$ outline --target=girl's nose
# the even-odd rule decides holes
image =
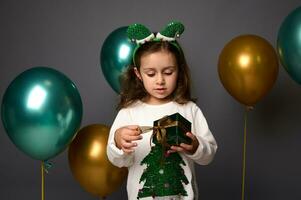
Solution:
[[[157,78],[157,84],[161,85],[164,84],[165,84],[165,80],[163,75],[161,74],[159,74]]]

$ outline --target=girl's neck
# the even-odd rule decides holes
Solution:
[[[170,97],[163,99],[156,99],[149,96],[146,97],[141,100],[144,104],[145,103],[151,105],[160,105],[168,103],[172,101],[171,97]]]

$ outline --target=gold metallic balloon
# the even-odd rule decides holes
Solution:
[[[218,66],[218,72],[221,81],[226,90],[237,100],[241,103],[247,106],[254,106],[272,87],[276,80],[278,73],[278,60],[277,55],[273,47],[264,39],[255,35],[241,35],[231,40],[223,49],[219,57]]]
[[[86,191],[99,197],[105,197],[115,191],[121,184],[125,179],[127,175],[127,168],[119,168],[112,165],[109,161],[106,154],[106,149],[109,132],[109,127],[104,125],[96,124],[94,125],[90,125],[83,128],[79,131],[75,138],[72,142],[69,148],[68,154],[69,160],[69,164],[72,173],[75,178]]]

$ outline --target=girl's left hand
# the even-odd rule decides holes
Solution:
[[[183,143],[182,143],[178,146],[172,146],[171,145],[170,150],[167,151],[167,153],[182,152],[189,154],[194,154],[196,151],[199,145],[198,139],[197,139],[195,135],[190,132],[187,132],[186,135],[187,136],[192,139],[192,141],[190,145]]]

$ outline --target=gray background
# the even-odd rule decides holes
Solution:
[[[256,34],[265,38],[275,47],[278,29],[285,16],[300,4],[300,0],[218,0],[181,1],[155,0],[151,1],[133,0],[119,1],[109,0],[74,1],[58,0],[47,1],[39,0],[0,0],[0,93],[1,99],[9,83],[20,73],[34,66],[49,66],[62,72],[75,82],[83,99],[84,111],[82,126],[95,123],[111,124],[116,114],[115,108],[117,96],[107,83],[101,71],[99,60],[100,49],[107,35],[116,28],[137,22],[145,24],[152,30],[156,31],[173,19],[181,20],[185,24],[186,29],[180,40],[192,72],[194,96],[198,97],[198,102],[219,145],[218,152],[213,163],[207,166],[197,166],[197,176],[201,200],[240,199],[243,137],[243,118],[244,108],[228,94],[221,84],[217,72],[217,62],[220,51],[229,40],[241,34]],[[301,199],[301,162],[300,158],[301,146],[300,115],[301,111],[301,86],[294,82],[280,66],[279,76],[275,85],[268,95],[258,103],[253,111],[248,114],[248,133],[246,199],[266,200]],[[40,199],[40,162],[33,160],[17,150],[6,134],[1,123],[0,130],[0,200],[21,199]],[[64,200],[69,199],[97,199],[82,189],[72,176],[68,165],[67,150],[52,160],[54,166],[46,177],[46,199]],[[125,183],[120,190],[111,195],[108,199],[126,199]]]

